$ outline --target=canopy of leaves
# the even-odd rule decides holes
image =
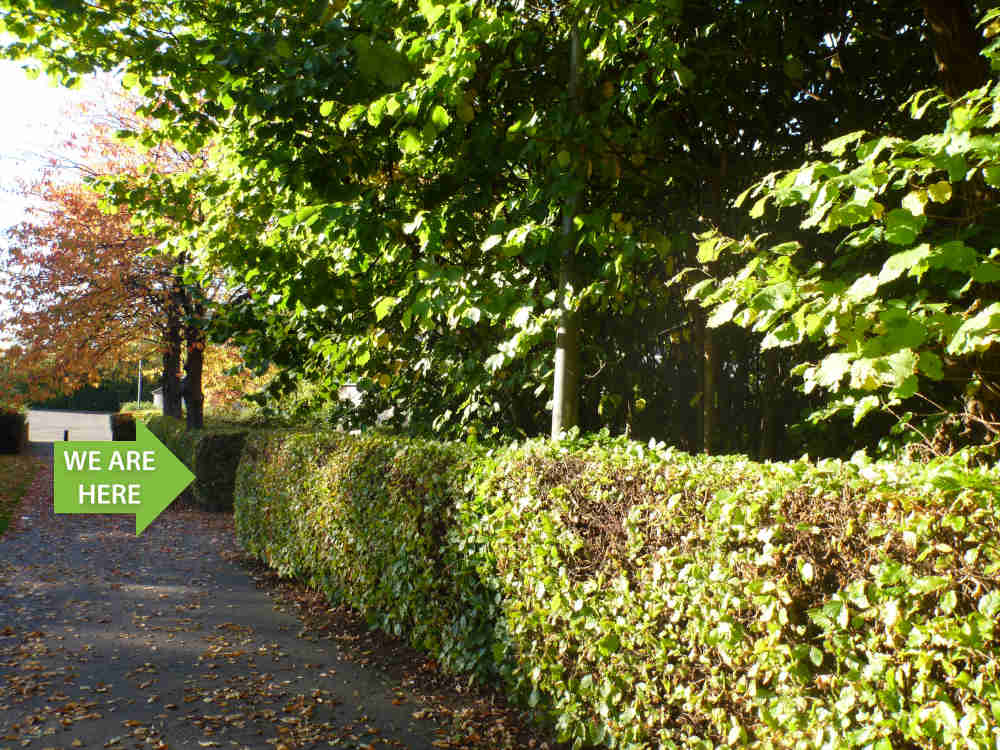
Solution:
[[[165,132],[192,150],[211,144],[211,156],[200,170],[112,194],[153,235],[171,221],[170,246],[200,263],[221,265],[250,292],[217,311],[218,336],[233,338],[262,369],[270,362],[332,394],[344,383],[356,383],[374,410],[394,405],[396,418],[414,428],[461,434],[471,429],[536,434],[545,420],[559,253],[557,226],[566,195],[580,195],[575,220],[578,276],[571,302],[581,312],[584,346],[583,427],[611,426],[697,448],[701,317],[668,281],[698,251],[690,236],[707,219],[736,234],[747,220],[728,206],[739,188],[771,171],[793,165],[815,144],[858,127],[916,133],[897,105],[934,80],[934,60],[919,11],[909,3],[820,3],[822,12],[802,14],[796,2],[588,2],[560,5],[406,2],[153,2],[95,8],[84,3],[40,0],[29,7],[3,0],[4,24],[17,38],[6,54],[38,58],[43,69],[70,80],[89,68],[123,66],[123,83],[146,94],[158,130],[139,136],[152,143]],[[791,394],[786,378],[796,356],[767,364],[754,339],[725,331],[718,406],[733,414],[722,448],[756,451],[764,412],[779,403],[788,422],[816,397]],[[571,106],[567,95],[569,28],[581,36],[580,99]]]

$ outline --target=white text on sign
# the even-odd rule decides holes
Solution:
[[[138,505],[142,503],[139,499],[140,485],[136,484],[85,485],[81,484],[79,488],[79,504],[85,504],[88,500],[90,505]]]
[[[133,450],[111,452],[108,467],[102,466],[102,452],[97,449],[87,451],[67,451],[63,453],[67,471],[155,471],[155,452],[150,450],[143,451]]]

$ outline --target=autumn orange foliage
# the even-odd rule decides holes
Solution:
[[[9,232],[7,256],[0,261],[6,283],[0,284],[0,311],[6,310],[0,328],[19,345],[6,352],[7,370],[26,386],[19,395],[20,400],[36,400],[98,382],[104,373],[126,361],[135,360],[162,347],[175,259],[148,253],[157,240],[133,234],[129,213],[118,208],[107,213],[87,179],[110,175],[140,175],[143,170],[172,171],[183,168],[186,156],[168,146],[144,152],[115,138],[115,131],[134,125],[136,103],[119,97],[111,106],[84,105],[74,119],[86,128],[66,142],[62,156],[54,157],[36,180],[21,185],[21,194],[31,202],[28,218]],[[16,401],[7,387],[7,401]]]
[[[259,376],[243,367],[243,359],[236,347],[225,345],[208,345],[206,351],[203,384],[206,410],[218,415],[225,415],[237,410],[244,395],[253,394],[263,389],[273,375],[273,370]]]

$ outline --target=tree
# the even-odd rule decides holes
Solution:
[[[53,158],[47,170],[35,181],[22,187],[22,194],[33,201],[28,220],[12,229],[5,267],[8,280],[2,292],[9,314],[5,323],[20,345],[19,367],[28,375],[31,388],[25,397],[35,400],[97,382],[103,372],[118,367],[121,361],[148,357],[150,347],[162,351],[165,412],[181,416],[178,376],[184,335],[191,345],[205,338],[193,322],[199,293],[182,279],[183,270],[173,257],[154,254],[155,239],[135,234],[130,212],[122,206],[107,207],[92,183],[113,174],[120,181],[133,182],[149,170],[162,175],[189,166],[190,157],[164,143],[149,151],[140,151],[115,138],[116,131],[139,126],[134,101],[120,100],[105,110],[92,104],[85,108],[87,130],[72,137],[63,156]]]
[[[7,1],[8,28],[23,36],[7,52],[35,55],[70,78],[82,67],[126,65],[125,81],[151,96],[150,113],[191,149],[215,139],[216,155],[209,168],[188,176],[187,194],[205,197],[176,245],[194,263],[218,263],[254,292],[213,313],[259,362],[287,366],[287,375],[315,379],[332,395],[345,382],[359,383],[369,403],[391,404],[410,425],[455,434],[468,430],[535,433],[545,429],[545,399],[553,393],[552,343],[559,318],[571,312],[580,325],[580,425],[584,430],[609,425],[638,436],[658,436],[692,449],[758,450],[761,419],[792,421],[811,396],[796,396],[788,387],[789,358],[770,361],[737,330],[702,330],[702,315],[666,283],[698,250],[690,238],[706,218],[736,235],[747,220],[728,205],[741,186],[776,168],[788,167],[811,147],[846,129],[898,123],[897,105],[933,77],[934,61],[920,9],[910,3],[820,2],[815,13],[801,14],[796,2],[581,3],[552,5],[396,3],[238,5],[185,2],[143,4],[141,22],[81,4],[41,0],[28,9]],[[572,215],[573,294],[559,294],[565,243],[561,220]],[[568,96],[567,75],[574,28],[580,44],[577,96]],[[729,430],[712,430],[722,409]],[[72,62],[55,47],[73,47]]]

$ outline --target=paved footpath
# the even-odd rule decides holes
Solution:
[[[245,570],[229,560],[237,558],[230,517],[170,508],[137,539],[132,516],[56,515],[52,512],[51,446],[34,444],[45,465],[0,544],[0,748],[100,748],[108,750],[186,748],[431,748],[436,738],[434,723],[420,720],[422,712],[382,674],[340,657],[333,641],[299,637],[303,627],[296,617],[279,610]]]

